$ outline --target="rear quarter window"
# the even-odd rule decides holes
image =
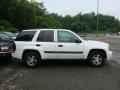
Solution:
[[[36,32],[37,31],[22,31],[17,37],[15,41],[32,41],[33,38]]]

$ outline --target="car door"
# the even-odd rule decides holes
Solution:
[[[57,59],[82,59],[83,58],[84,48],[84,43],[82,43],[82,41],[73,33],[69,31],[57,31],[57,52],[56,50]]]
[[[38,47],[40,47],[40,48],[44,49],[44,54],[45,56],[44,56],[45,58],[44,59],[56,59],[56,54],[53,53],[50,53],[56,50],[56,43],[54,42],[54,38],[56,38],[54,37],[54,30],[41,30],[39,35],[37,39],[37,44],[36,45],[38,45]],[[39,46],[40,45],[40,46]]]

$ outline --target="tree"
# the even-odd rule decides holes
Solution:
[[[97,15],[94,12],[82,14],[81,12],[78,14],[74,16],[67,15],[63,17],[55,13],[51,13],[47,12],[47,11],[44,6],[43,3],[39,3],[34,0],[29,1],[25,0],[0,0],[0,30],[6,30],[15,31],[17,27],[18,30],[33,28],[59,28],[68,29],[72,30],[76,32],[88,32],[93,33],[91,32],[96,32]],[[99,32],[116,32],[120,31],[120,21],[113,16],[106,15],[100,14],[99,15]]]

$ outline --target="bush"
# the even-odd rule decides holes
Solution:
[[[4,31],[17,32],[19,30],[17,29],[14,27],[12,27],[14,26],[7,21],[5,20],[0,20],[0,31]]]
[[[1,26],[0,24],[0,31],[4,31],[5,30],[4,26]]]

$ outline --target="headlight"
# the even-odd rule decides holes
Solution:
[[[9,47],[7,46],[3,46],[5,47],[1,47],[0,50],[2,52],[8,51],[9,49]]]

